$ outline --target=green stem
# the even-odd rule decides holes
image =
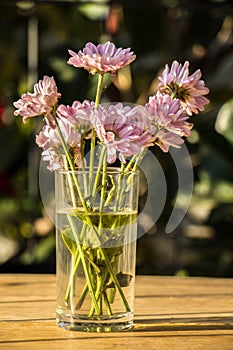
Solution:
[[[132,170],[132,171],[136,171],[141,161],[145,155],[147,148],[142,148],[137,157],[133,167]]]
[[[110,203],[115,194],[116,188],[117,188],[116,184],[114,180],[114,175],[109,175],[109,177],[111,181],[112,186],[110,190],[108,191],[108,195],[105,201],[105,202],[104,206],[107,207]]]
[[[126,309],[126,311],[131,311],[126,298],[124,294],[117,278],[114,272],[110,262],[109,260],[106,252],[105,249],[101,248],[99,248],[102,255],[104,259],[109,272],[112,280],[118,290],[119,293],[121,297],[123,302]]]
[[[71,290],[74,283],[76,274],[80,263],[81,259],[79,252],[79,250],[75,250],[74,257],[74,264],[73,264],[71,273],[68,286],[66,291],[65,300],[67,304],[71,303],[69,302],[73,300],[70,299],[74,296],[71,294]],[[80,234],[80,238],[82,241],[83,235],[86,231],[86,224],[83,224],[82,229]],[[76,234],[75,237],[77,236]]]
[[[101,276],[97,275],[97,287],[95,293],[95,297],[98,303],[100,311],[100,314],[102,314],[102,306],[101,301],[102,285],[102,280]],[[89,313],[89,317],[93,316],[94,312],[94,308],[93,306]]]
[[[98,232],[102,232],[101,231],[103,225],[102,221],[102,217],[101,213],[103,209],[105,193],[105,186],[107,173],[106,175],[107,166],[106,157],[106,152],[103,152],[102,172],[101,194],[100,201],[100,208],[99,206],[100,215],[98,228]],[[98,303],[99,301],[99,309],[102,310],[102,297],[101,297],[103,286],[103,280],[102,282],[103,274],[101,277],[98,273],[97,278],[97,287],[95,296],[97,300]],[[94,309],[92,308],[89,314],[89,316],[92,316],[94,312]],[[100,175],[101,167],[99,165],[99,174],[98,178]]]
[[[69,215],[67,215],[67,218],[69,222],[69,224],[72,230],[77,246],[79,252],[83,267],[84,272],[88,286],[89,290],[97,315],[101,314],[100,313],[99,307],[96,299],[94,290],[89,273],[86,263],[84,254],[77,235],[76,232],[75,224],[73,222],[73,218]]]
[[[102,294],[103,296],[103,297],[108,315],[112,315],[112,312],[109,300],[108,299],[107,293],[105,289],[106,281],[107,277],[108,279],[109,274],[108,270],[105,270],[101,275],[97,275],[97,284],[96,295],[95,293],[96,298],[99,303],[100,307],[101,310],[102,308]],[[92,309],[90,311],[89,316],[93,316],[95,311],[92,305]]]
[[[72,178],[76,187],[83,207],[86,212],[88,212],[88,209],[86,204],[81,190],[77,179],[74,173],[75,169],[75,166],[71,158],[64,139],[63,135],[61,131],[57,120],[55,116],[54,115],[54,120],[57,128],[60,140],[65,153],[66,158],[70,167],[72,171]]]
[[[98,74],[98,82],[96,94],[95,103],[95,109],[97,109],[100,103],[101,99],[102,90],[103,86],[103,80],[104,74]]]
[[[138,156],[139,155],[134,155],[130,160],[126,167],[125,168],[125,172],[127,172],[131,170],[131,168]]]
[[[116,288],[114,287],[112,288],[110,288],[109,297],[109,301],[111,304],[115,301],[114,300],[116,293]],[[116,275],[118,267],[119,261],[119,255],[115,257],[114,261],[113,270]]]
[[[60,127],[56,118],[56,116],[54,116],[54,120],[57,128],[58,133],[63,149],[65,153],[66,158],[71,169],[72,170],[74,171],[75,170],[75,166],[71,158],[68,148],[66,144],[62,133]]]
[[[132,170],[133,171],[137,170],[137,168],[144,156],[146,152],[147,148],[142,148],[138,154],[133,156],[125,168],[125,172]]]
[[[121,193],[121,185],[124,173],[125,165],[125,163],[121,163],[121,167],[119,181],[117,185],[116,201],[115,210],[116,211],[120,210],[119,209],[119,204]]]
[[[67,177],[70,193],[73,207],[76,208],[76,197],[74,191],[73,184],[71,176],[69,172],[67,172]],[[65,158],[64,163],[64,167],[67,171],[68,169],[67,158]]]
[[[84,153],[84,140],[82,135],[81,140],[81,147],[80,149],[82,162],[81,163],[81,167],[83,172],[84,180],[84,194],[86,198],[88,195],[88,186],[86,176],[85,170]]]
[[[103,163],[102,170],[103,168],[102,181],[101,193],[100,204],[100,209],[99,207],[100,212],[102,212],[104,204],[105,197],[106,193],[106,188],[105,188],[107,176],[107,166],[106,155],[107,155],[105,151],[104,156]]]
[[[88,292],[88,284],[87,281],[84,287],[78,302],[76,306],[77,309],[81,309],[83,303],[85,299]]]
[[[93,128],[92,130],[91,146],[90,151],[90,164],[89,169],[90,167],[89,186],[91,190],[93,179],[94,159],[95,155],[96,133],[96,132]],[[102,90],[103,86],[103,74],[99,74],[98,77],[98,82],[97,89],[96,93],[95,104],[94,108],[97,109],[100,103]]]
[[[126,168],[125,167],[125,172],[129,170],[132,171],[132,175],[131,173],[128,178],[126,183],[124,185],[122,192],[127,191],[131,181],[132,181],[133,173],[134,172],[136,171],[138,167],[146,152],[147,148],[143,148],[139,153],[139,154],[133,157],[134,159],[134,164],[132,168],[131,169],[132,164],[130,160],[130,162]],[[129,169],[129,165],[130,163],[130,167]]]
[[[103,292],[104,301],[106,306],[106,307],[108,315],[110,316],[112,315],[112,311],[109,300],[108,299],[107,293],[105,289]]]
[[[100,176],[100,172],[101,174],[102,168],[103,160],[107,158],[105,157],[106,151],[106,147],[104,146],[102,146],[102,148],[99,160],[98,167],[96,175],[94,184],[92,192],[92,197],[95,197],[97,191],[97,187],[99,182]]]
[[[66,291],[65,298],[65,302],[68,304],[72,305],[72,300],[73,296],[71,292],[72,290],[72,286],[74,285],[75,277],[77,270],[81,260],[80,254],[76,254],[79,252],[77,250],[76,253],[74,257],[74,262],[71,273],[68,286]]]

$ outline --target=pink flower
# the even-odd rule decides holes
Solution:
[[[95,103],[93,101],[91,102],[87,100],[86,100],[82,102],[76,101],[73,102],[72,106],[67,106],[63,105],[63,104],[58,107],[57,112],[56,112],[59,119],[63,121],[63,123],[67,123],[71,126],[79,133],[83,135],[85,135],[89,132],[91,128],[90,115],[92,114],[94,107]]]
[[[119,103],[115,105],[110,105],[107,109],[100,105],[97,111],[95,111],[92,117],[92,122],[99,139],[107,148],[107,161],[110,163],[114,163],[118,155],[121,162],[125,163],[125,158],[139,153],[142,148],[152,146],[154,139],[147,127],[149,121],[147,112],[144,107],[138,106],[131,108],[120,103]]]
[[[64,168],[65,153],[61,143],[57,128],[52,127],[49,125],[45,125],[40,133],[36,137],[36,141],[37,145],[43,149],[42,156],[43,161],[49,161],[49,164],[47,168],[51,171],[53,171],[57,169]],[[79,166],[81,162],[80,144],[81,140],[81,135],[72,129],[70,125],[62,123],[62,121],[58,120],[58,123],[71,157],[76,165]]]
[[[21,99],[15,102],[14,101],[14,105],[17,109],[14,113],[15,117],[20,115],[23,116],[23,121],[25,124],[28,118],[37,116],[44,115],[47,122],[53,124],[53,118],[51,114],[53,107],[57,104],[58,98],[62,95],[57,91],[57,87],[53,77],[44,76],[43,80],[41,80],[36,84],[34,86],[34,93],[26,93],[22,95]]]
[[[184,143],[184,141],[181,137],[176,134],[172,132],[168,132],[164,130],[159,130],[156,134],[156,139],[154,143],[158,145],[162,150],[164,152],[168,152],[170,147],[171,146],[177,148],[179,148],[180,144]]]
[[[185,109],[188,115],[192,115],[192,113],[198,114],[199,112],[204,110],[204,106],[210,101],[202,95],[209,94],[209,89],[205,85],[204,81],[200,79],[202,74],[200,70],[195,71],[192,75],[189,75],[189,63],[190,62],[186,61],[183,66],[176,61],[173,61],[170,69],[167,64],[162,74],[159,78],[160,82],[158,86],[159,91],[163,94],[167,94],[174,98],[179,99],[182,105]]]
[[[69,53],[71,56],[67,63],[74,66],[79,68],[83,68],[87,70],[92,74],[96,74],[97,72],[100,74],[109,73],[113,74],[121,68],[135,60],[136,56],[133,52],[130,51],[130,48],[124,49],[120,48],[116,48],[116,46],[108,41],[104,44],[100,44],[96,46],[90,42],[87,43],[82,52],[81,50],[77,53],[69,49]]]
[[[154,126],[158,129],[163,129],[172,132],[181,136],[188,136],[192,133],[190,131],[194,125],[186,121],[190,117],[188,117],[186,112],[181,107],[180,100],[176,99],[172,100],[169,95],[164,95],[157,93],[156,95],[149,97],[149,102],[144,106],[150,114],[150,118]]]

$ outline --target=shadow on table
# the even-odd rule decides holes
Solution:
[[[216,312],[214,316],[210,316],[202,317],[204,316],[194,317],[190,316],[186,317],[171,317],[158,319],[156,314],[156,318],[144,319],[136,318],[134,322],[135,328],[134,326],[134,331],[138,332],[143,331],[143,332],[148,331],[148,332],[153,331],[174,331],[203,330],[226,330],[233,329],[233,320],[232,316],[216,316]]]

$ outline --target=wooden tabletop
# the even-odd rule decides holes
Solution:
[[[55,322],[55,306],[56,284],[54,275],[39,275],[1,274],[0,279],[0,349],[7,349],[21,350],[30,349],[35,350],[39,349],[60,350],[78,349],[89,350],[104,350],[108,349],[121,350],[142,349],[157,350],[233,350],[233,279],[184,277],[136,276],[135,325],[133,331],[114,333],[86,333],[66,331],[58,327]]]

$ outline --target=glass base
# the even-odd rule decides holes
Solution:
[[[109,319],[103,319],[99,320],[87,318],[77,318],[69,317],[63,314],[57,314],[56,321],[57,325],[63,329],[72,331],[89,332],[97,333],[104,332],[112,332],[127,331],[133,328],[132,314],[126,313],[122,318],[118,315]]]

